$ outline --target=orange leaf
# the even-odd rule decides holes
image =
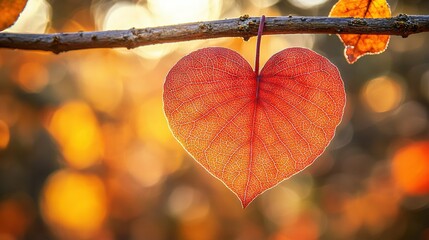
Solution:
[[[331,17],[345,17],[368,18],[386,18],[391,17],[391,13],[390,8],[386,0],[339,0],[333,7],[329,15]],[[356,34],[340,34],[339,36],[345,46],[345,56],[348,62],[351,64],[357,61],[361,56],[371,54],[378,54],[384,52],[387,47],[390,37],[389,35],[378,35]]]
[[[324,57],[308,49],[300,48],[291,48],[283,50],[270,58],[258,77],[247,61],[237,53],[229,49],[216,47],[198,50],[181,59],[168,73],[164,87],[164,110],[172,131],[175,136],[188,152],[208,171],[221,181],[237,195],[244,208],[261,193],[309,166],[324,150],[334,136],[335,129],[342,117],[345,103],[345,95],[343,83],[337,68]]]
[[[0,0],[0,31],[1,31],[13,25],[18,18],[20,14],[23,10],[27,2],[27,0]]]

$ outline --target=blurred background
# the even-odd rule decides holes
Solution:
[[[170,133],[162,109],[162,86],[169,69],[182,57],[194,50],[208,46],[223,46],[239,51],[253,66],[255,47],[255,37],[246,42],[239,38],[217,39],[143,47],[131,50],[121,49],[102,49],[67,52],[58,55],[44,52],[0,49],[0,240],[31,239],[177,239],[190,240],[233,239],[237,240],[340,239],[429,239],[429,49],[429,32],[406,37],[392,37],[387,51],[381,55],[365,56],[352,65],[345,63],[342,42],[334,35],[293,35],[263,36],[261,65],[274,53],[288,47],[297,46],[310,48],[330,59],[339,68],[346,86],[347,104],[344,118],[326,152],[309,168],[260,196],[244,211],[235,195],[209,174],[184,151]],[[275,16],[288,15],[327,16],[335,1],[329,0],[148,0],[144,1],[82,0],[30,0],[17,23],[6,31],[39,33],[139,28],[153,26],[238,17],[245,14]],[[429,1],[419,0],[389,1],[393,14],[429,14]]]

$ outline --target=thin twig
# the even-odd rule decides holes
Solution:
[[[123,47],[128,49],[148,45],[204,39],[227,37],[241,37],[246,40],[257,35],[260,17],[250,17],[246,15],[239,18],[174,25],[139,29],[87,32],[40,34],[0,33],[0,48],[50,51],[56,53],[74,50],[97,48],[118,48]],[[367,19],[361,18],[302,17],[298,16],[267,17],[264,30],[264,35],[285,34],[300,34],[304,33],[313,34],[363,34],[396,35],[406,37],[412,34],[429,31],[429,15],[409,15],[401,14],[392,18]]]

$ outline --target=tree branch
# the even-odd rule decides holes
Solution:
[[[250,17],[246,15],[239,18],[192,23],[140,29],[88,32],[40,34],[0,33],[0,48],[50,51],[56,53],[74,50],[97,48],[116,48],[125,47],[129,49],[141,46],[156,44],[225,37],[241,37],[246,40],[257,35],[260,17]],[[406,37],[412,34],[429,31],[429,15],[409,15],[401,14],[395,17],[374,19],[366,18],[342,18],[287,16],[266,18],[264,35],[285,34],[299,34],[303,33],[316,34],[362,34],[395,35]]]

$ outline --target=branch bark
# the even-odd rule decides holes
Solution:
[[[211,21],[138,29],[86,32],[42,34],[0,33],[0,48],[50,51],[56,53],[74,50],[98,48],[126,48],[130,49],[142,46],[148,45],[204,39],[227,37],[241,37],[245,40],[257,35],[260,17],[250,17],[246,15],[239,18]],[[285,34],[300,34],[304,33],[313,34],[362,34],[395,35],[406,37],[412,34],[429,31],[429,15],[409,15],[401,14],[395,17],[371,19],[372,18],[344,18],[291,16],[273,17],[267,17],[265,22],[264,35]]]

